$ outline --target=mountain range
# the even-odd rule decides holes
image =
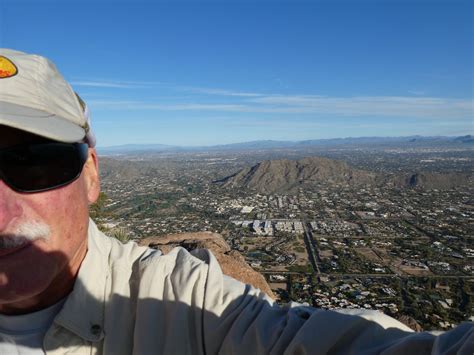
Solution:
[[[133,144],[105,147],[98,147],[99,154],[104,155],[133,154],[151,152],[186,152],[209,151],[239,151],[258,150],[281,149],[303,149],[307,148],[353,146],[395,146],[399,145],[416,147],[425,146],[449,146],[453,145],[470,146],[474,146],[474,137],[470,135],[455,137],[437,136],[431,137],[419,136],[397,137],[369,137],[322,139],[295,141],[260,140],[256,141],[221,145],[205,146],[197,146],[195,147],[159,144]]]

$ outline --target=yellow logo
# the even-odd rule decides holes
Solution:
[[[0,79],[12,77],[18,73],[18,69],[17,68],[13,62],[7,58],[3,56],[0,56]]]

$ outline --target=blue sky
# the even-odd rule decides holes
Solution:
[[[208,145],[268,139],[281,140],[297,140],[342,137],[428,135],[460,135],[473,133],[473,1],[445,0],[273,1],[269,0],[215,1],[46,1],[0,0],[0,46],[43,55],[53,60],[66,78],[90,106],[99,146],[139,143],[157,143],[179,145]]]

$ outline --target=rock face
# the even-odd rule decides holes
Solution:
[[[417,332],[422,332],[423,330],[423,328],[419,325],[415,319],[411,317],[406,315],[401,315],[403,316],[398,317],[398,321],[399,321],[407,326],[413,330]]]
[[[375,174],[368,172],[351,168],[344,162],[318,157],[309,157],[298,160],[270,160],[259,163],[252,167],[243,169],[235,174],[224,178],[215,182],[221,184],[225,187],[236,187],[240,188],[245,187],[263,193],[285,192],[308,184],[312,184],[320,182],[329,183],[342,183],[354,185],[375,183]]]
[[[395,186],[405,188],[435,189],[443,190],[454,188],[468,184],[470,178],[468,174],[454,173],[445,173],[443,174],[439,173],[421,172],[400,176],[392,179],[391,183]]]
[[[269,160],[261,162],[251,167],[245,168],[234,174],[213,182],[227,188],[250,189],[263,194],[294,192],[295,189],[320,183],[331,184],[343,184],[355,186],[360,185],[369,185],[383,187],[394,187],[402,189],[409,188],[414,188],[426,190],[435,189],[444,190],[466,185],[473,183],[473,176],[466,173],[447,173],[417,172],[401,174],[397,176],[360,170],[352,168],[345,162],[319,157],[310,157],[298,160]]]
[[[165,254],[175,247],[180,246],[190,251],[195,249],[204,248],[209,249],[216,257],[222,269],[223,273],[240,281],[258,288],[273,298],[275,297],[265,279],[262,275],[251,268],[246,262],[243,256],[238,252],[231,249],[222,236],[216,233],[206,232],[200,232],[198,233],[191,233],[175,234],[157,237],[142,239],[139,244],[151,247],[152,248],[159,249]]]

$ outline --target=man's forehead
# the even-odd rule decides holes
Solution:
[[[45,142],[49,141],[48,139],[17,129],[8,126],[0,125],[0,148],[3,148],[22,144],[33,143]]]

